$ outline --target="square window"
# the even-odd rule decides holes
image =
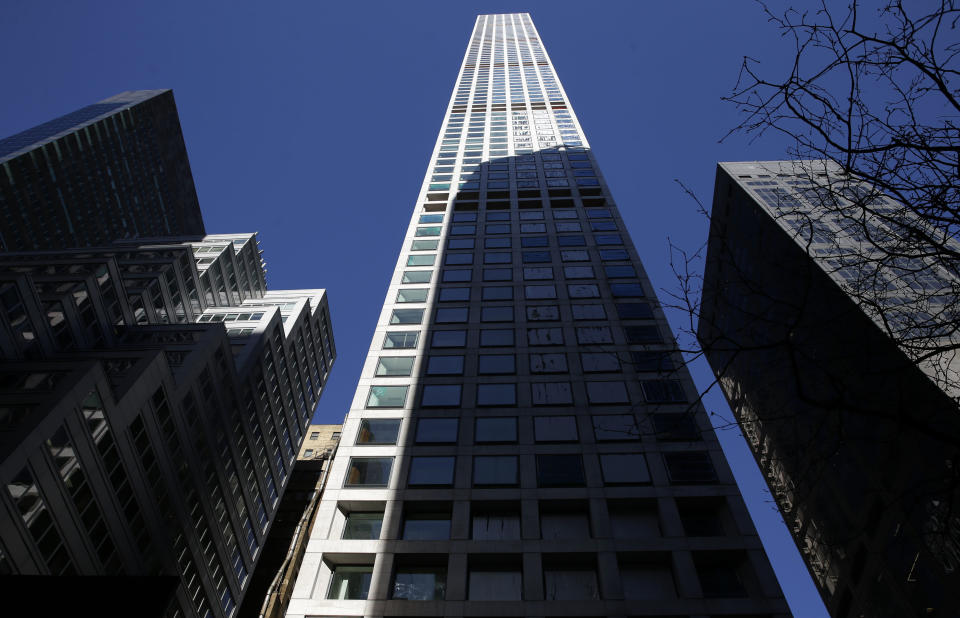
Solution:
[[[483,288],[482,289],[482,300],[486,301],[509,300],[513,300],[513,286],[488,286]]]
[[[595,278],[594,268],[590,266],[564,266],[564,277],[567,279],[586,279]]]
[[[497,238],[486,238],[484,241],[484,249],[511,248],[512,244],[510,237],[501,237]]]
[[[426,301],[429,290],[427,289],[413,289],[403,288],[397,291],[396,303],[421,303]]]
[[[549,245],[548,237],[544,236],[537,237],[525,237],[521,238],[521,246],[524,248],[529,248],[548,247]]]
[[[554,285],[527,285],[525,288],[525,298],[529,300],[557,299],[556,288]]]
[[[408,387],[407,385],[399,386],[376,385],[370,387],[366,407],[369,408],[400,408],[404,407]]]
[[[643,287],[638,283],[611,283],[610,288],[613,296],[616,298],[643,297],[644,295]]]
[[[534,419],[534,434],[536,442],[578,442],[578,435],[576,417],[572,416],[536,416]]]
[[[600,296],[598,285],[593,284],[567,284],[568,295],[572,298],[599,298]]]
[[[452,238],[448,240],[447,248],[451,250],[464,249],[475,249],[475,238]]]
[[[621,372],[621,366],[619,358],[616,352],[600,352],[598,353],[581,353],[581,364],[585,373],[610,372]]]
[[[612,218],[611,210],[604,208],[591,208],[587,210],[587,217],[591,219]]]
[[[489,268],[483,270],[483,281],[512,281],[512,268]]]
[[[570,382],[550,382],[546,383],[535,383],[531,384],[532,390],[532,399],[533,405],[571,405],[573,402],[572,390]]]
[[[582,345],[593,344],[608,344],[613,343],[612,333],[609,327],[605,326],[580,326],[575,329],[578,343]]]
[[[519,566],[500,565],[496,568],[485,566],[481,568],[470,567],[468,575],[468,601],[485,601],[522,600],[522,573]]]
[[[519,504],[506,504],[500,503],[486,504],[479,502],[471,502],[471,518],[472,530],[471,539],[476,540],[517,540],[521,539],[520,520],[520,511]]]
[[[516,384],[512,383],[504,384],[478,384],[476,404],[479,406],[493,406],[516,405]]]
[[[440,289],[438,297],[438,302],[467,302],[470,298],[470,288],[466,287],[445,287]]]
[[[617,224],[613,221],[591,221],[590,223],[591,231],[597,232],[604,231],[614,231],[618,230]]]
[[[626,383],[621,381],[606,381],[602,382],[586,382],[588,400],[590,404],[600,405],[605,404],[629,404],[630,400],[628,394]]]
[[[529,210],[525,211],[520,211],[520,221],[544,220],[544,216],[543,212],[537,211],[532,211]]]
[[[457,442],[458,422],[458,418],[420,418],[417,423],[417,430],[415,438],[416,444],[453,444]]]
[[[427,375],[462,375],[464,367],[464,356],[438,356],[434,355],[429,357],[427,365]]]
[[[474,235],[476,232],[476,225],[452,225],[451,228],[450,234],[454,236],[459,235]]]
[[[361,419],[360,426],[355,444],[380,445],[387,445],[396,444],[401,423],[401,419]]]
[[[670,482],[674,484],[687,484],[710,483],[717,481],[716,472],[709,454],[705,452],[673,452],[669,453],[662,453]]]
[[[435,385],[424,385],[422,394],[421,403],[423,407],[460,407],[461,385]]]
[[[424,255],[409,255],[407,261],[407,266],[433,266],[435,262],[436,256],[435,254],[428,254]]]
[[[553,212],[553,219],[574,219],[578,218],[578,213],[574,210],[566,210],[555,209]]]
[[[700,431],[695,420],[688,413],[655,413],[652,418],[657,439],[663,441],[697,441],[701,439]]]
[[[626,250],[622,249],[600,249],[599,254],[602,261],[615,261],[628,260],[629,256]]]
[[[443,214],[424,214],[419,217],[419,224],[436,223],[442,223],[443,219]]]
[[[345,480],[344,487],[384,487],[388,485],[394,457],[354,457],[350,459]]]
[[[434,332],[431,345],[436,348],[451,347],[464,347],[466,343],[466,330],[439,330]]]
[[[404,513],[402,536],[403,540],[446,540],[450,538],[451,522],[451,510],[435,510],[427,508],[422,511],[418,509]],[[407,502],[405,506],[408,509],[414,505],[421,507],[415,503]]]
[[[576,568],[576,565],[562,567],[550,568],[544,568],[544,578],[545,600],[550,601],[562,601],[569,600],[573,601],[600,600],[600,593],[596,568]]]
[[[486,221],[489,222],[497,221],[500,222],[506,221],[510,221],[510,212],[488,212],[486,215]],[[506,169],[506,166],[503,167]]]
[[[436,310],[435,323],[439,324],[450,323],[464,323],[468,321],[468,317],[469,309],[466,307],[441,307]]]
[[[557,232],[578,232],[582,231],[581,224],[577,221],[572,221],[568,222],[556,222],[555,227]]]
[[[511,231],[511,225],[508,223],[501,224],[487,224],[485,230],[485,234],[509,234]]]
[[[663,343],[662,337],[656,325],[645,325],[643,326],[624,326],[624,333],[628,343],[635,344]]]
[[[594,238],[597,245],[622,245],[623,243],[621,236],[618,234],[595,234]]]
[[[566,355],[562,353],[557,353],[553,354],[530,354],[529,360],[531,373],[568,373],[568,368]]]
[[[481,354],[478,358],[478,374],[483,375],[512,374],[516,374],[515,358],[514,354],[500,355]]]
[[[653,319],[654,317],[651,307],[648,303],[621,303],[616,304],[618,316],[622,319]]]
[[[473,264],[473,259],[474,257],[472,253],[447,253],[444,260],[445,265],[469,265]]]
[[[514,329],[485,329],[480,331],[480,345],[483,347],[491,347],[514,346]]]
[[[441,232],[442,228],[441,226],[425,226],[421,227],[417,227],[415,231],[415,237],[426,237],[439,236]]]
[[[518,461],[517,456],[475,456],[473,460],[473,486],[514,486],[519,484]]]
[[[524,263],[551,263],[551,255],[549,251],[523,251],[522,258]]]
[[[346,520],[342,535],[342,539],[355,540],[379,540],[381,531],[383,516],[383,512],[345,512]]]
[[[634,416],[630,414],[624,414],[620,415],[605,415],[592,417],[595,437],[597,441],[632,441],[640,439],[640,431]]]
[[[590,261],[588,250],[561,250],[561,260],[564,262],[569,262]]]
[[[394,309],[389,322],[391,325],[400,324],[420,324],[422,320],[424,309]]]
[[[484,264],[509,264],[512,260],[512,254],[509,252],[491,252],[489,251],[484,253]]]
[[[635,371],[640,372],[659,372],[657,373],[669,372],[676,369],[672,358],[669,352],[663,351],[630,351],[631,359]]]
[[[475,434],[474,439],[475,443],[513,443],[517,442],[517,417],[481,417],[476,419],[475,424]]]
[[[443,271],[442,281],[446,283],[461,282],[469,282],[472,278],[472,269],[447,269]]]
[[[417,564],[406,566],[401,561],[396,568],[391,599],[398,599],[422,601],[435,600],[443,600],[445,596],[445,588],[446,570],[445,566],[437,565],[424,566]]]
[[[586,246],[585,236],[581,235],[565,235],[563,236],[558,236],[557,240],[559,247],[571,247]]]
[[[625,484],[645,484],[651,481],[644,455],[640,453],[625,453],[621,454],[600,454],[600,462],[604,483],[608,485]]]
[[[354,600],[363,600],[367,599],[372,576],[373,566],[356,566],[336,565],[333,569],[330,588],[327,595],[327,599]]]
[[[538,486],[543,487],[583,486],[585,481],[582,458],[579,454],[563,454],[559,455],[536,455],[537,466]]]
[[[418,239],[412,241],[411,250],[415,251],[432,250],[437,250],[439,242],[437,239],[424,240]]]
[[[409,376],[411,372],[416,357],[380,357],[375,372],[375,376]]]
[[[524,267],[523,272],[524,280],[554,280],[554,272],[552,267]]]
[[[679,380],[644,380],[640,382],[643,390],[645,401],[652,403],[686,403],[687,399],[683,389],[682,384]]]
[[[528,345],[563,345],[563,337],[561,328],[534,328],[527,330]]]
[[[526,309],[527,321],[553,321],[561,319],[558,305],[537,305],[535,306],[528,306]]]
[[[395,331],[386,333],[383,345],[383,349],[411,349],[416,348],[418,341],[419,331]]]
[[[521,223],[521,233],[542,233],[546,232],[546,225],[543,223]]]
[[[411,458],[408,480],[408,486],[452,486],[454,482],[455,464],[455,456],[416,456]]]
[[[408,284],[429,283],[431,280],[433,271],[429,270],[424,270],[422,271],[404,271],[401,279],[401,283]]]
[[[605,265],[604,268],[605,274],[609,279],[618,278],[635,278],[638,276],[635,268],[631,265]]]

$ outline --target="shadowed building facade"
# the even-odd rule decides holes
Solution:
[[[956,402],[956,363],[955,306],[960,278],[934,262],[937,252],[897,240],[898,221],[915,220],[915,214],[871,187],[840,174],[836,167],[813,161],[719,163],[717,171],[698,337],[831,616],[955,616],[960,610],[957,575],[960,564],[960,496],[955,479],[960,455],[960,422]]]
[[[48,595],[30,600],[31,612],[45,614],[54,602],[94,615],[231,618],[246,594],[316,406],[336,356],[325,290],[268,290],[257,234],[204,234],[170,91],[147,91],[120,95],[4,141],[2,207],[17,223],[1,232],[32,249],[52,246],[56,249],[0,252],[0,572],[6,585],[32,591],[45,585]]]
[[[105,245],[119,239],[164,236],[204,236],[204,227],[172,90],[126,91],[0,141],[0,251],[44,250]]]
[[[479,15],[417,199],[387,291],[286,616],[310,616],[787,616],[788,609],[726,462],[629,235],[528,14]]]

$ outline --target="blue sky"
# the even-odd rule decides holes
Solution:
[[[775,72],[791,60],[791,50],[767,22],[758,4],[745,0],[722,2],[403,2],[87,2],[6,0],[0,25],[0,57],[4,57],[4,96],[0,98],[0,138],[127,89],[173,88],[207,228],[212,233],[260,231],[271,288],[327,288],[339,357],[317,411],[317,422],[340,422],[347,410],[476,14],[530,11],[660,297],[677,286],[669,267],[668,240],[695,251],[706,239],[707,222],[674,180],[681,179],[709,206],[717,161],[783,159],[788,145],[773,138],[750,143],[742,135],[717,143],[738,118],[736,110],[719,100],[734,86],[743,55],[751,55]],[[801,618],[827,615],[738,431],[727,429],[718,432],[794,614]],[[720,394],[713,391],[704,402],[720,426],[732,418]],[[700,388],[712,382],[709,369],[702,362],[691,368]],[[670,315],[674,328],[682,327],[683,315]]]

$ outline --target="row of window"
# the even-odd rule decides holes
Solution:
[[[630,405],[632,401],[626,381],[588,381],[584,383],[587,401],[591,405]],[[535,382],[529,384],[531,392],[530,403],[535,406],[563,406],[574,405],[573,385],[569,382]],[[480,407],[505,406],[517,406],[518,400],[518,383],[476,384],[474,404]],[[687,399],[679,380],[641,380],[640,385],[645,403],[685,403]],[[461,407],[463,386],[459,384],[426,384],[421,387],[420,407]],[[366,403],[366,409],[402,408],[406,406],[409,385],[375,385],[370,387]]]
[[[595,415],[590,418],[594,438],[598,441],[638,441],[643,434],[651,434],[662,440],[694,441],[700,439],[700,431],[691,415],[680,413],[656,413],[649,416],[649,420],[639,420],[632,414]],[[473,442],[477,444],[504,444],[519,443],[518,416],[498,416],[494,417],[476,417],[473,422]],[[564,416],[533,416],[533,438],[536,443],[563,443],[579,441],[577,416],[568,415]],[[435,417],[418,418],[413,443],[419,445],[457,444],[461,427],[459,418]],[[362,446],[396,445],[403,421],[398,418],[363,418],[360,424],[354,444]]]
[[[536,459],[536,487],[586,487],[586,478],[582,454],[537,454]],[[710,455],[704,451],[661,452],[670,484],[698,484],[715,482],[717,477]],[[597,455],[604,485],[635,485],[652,483],[645,453],[602,453]],[[478,455],[472,457],[472,486],[477,487],[516,487],[520,485],[519,455]],[[412,456],[410,460],[407,482],[408,487],[454,487],[456,456]],[[380,488],[389,486],[394,457],[351,457],[343,487],[348,488]]]
[[[470,268],[448,268],[443,271],[442,282],[472,282],[474,269]],[[514,268],[482,268],[482,281],[512,281],[514,277]],[[521,253],[523,263],[554,263],[550,251],[525,251]],[[560,250],[561,262],[589,262],[591,259],[589,250]],[[419,255],[409,255],[405,264],[409,267],[429,267],[435,265],[436,256],[432,254]],[[593,266],[576,268],[562,267],[567,279],[596,278]],[[541,267],[525,266],[522,270],[524,280],[544,279],[544,273],[553,273],[552,267]],[[510,252],[486,252],[484,262],[487,266],[492,263],[512,264],[512,256]],[[600,250],[599,254],[601,261],[623,261],[628,259],[627,252],[623,250]],[[429,282],[431,275],[418,276],[413,273],[424,271],[404,271],[401,283],[414,283]],[[459,260],[466,264],[473,264],[472,254],[447,254],[446,261],[447,265],[456,264]],[[629,265],[616,265],[622,268],[610,270],[613,273],[624,273],[633,267]],[[620,278],[616,275],[610,278]],[[470,258],[459,257],[465,255]]]
[[[629,358],[625,352],[623,358],[616,352],[581,352],[579,356],[581,368],[586,373],[622,373],[623,364],[632,365],[636,372],[666,372],[675,368],[670,353],[665,351],[629,351]],[[517,359],[515,354],[478,354],[475,372],[479,375],[507,375],[517,373]],[[569,373],[568,354],[561,353],[528,353],[530,374]],[[426,375],[465,375],[466,355],[433,355],[426,358]],[[385,356],[379,358],[375,371],[376,377],[406,377],[411,375],[416,356]]]
[[[630,344],[651,344],[664,343],[657,325],[622,326],[625,343]],[[479,329],[479,347],[511,347],[515,345],[515,329]],[[466,347],[468,330],[437,330],[432,332],[431,343],[432,348],[461,348]],[[527,344],[533,346],[558,346],[564,344],[562,328],[536,328],[527,330]],[[414,349],[418,346],[420,331],[390,331],[385,334],[382,348],[386,350],[391,349]],[[608,327],[597,327],[604,330]]]
[[[542,554],[543,599],[550,601],[575,601],[598,600],[602,599],[596,555],[588,554]],[[476,555],[469,556],[466,572],[466,599],[470,601],[518,601],[524,599],[524,562],[520,555]],[[631,601],[658,601],[676,599],[679,595],[669,554],[619,553],[617,571],[624,599]],[[395,556],[389,598],[411,600],[443,600],[446,596],[448,556],[424,554],[410,555],[400,554]],[[693,553],[693,562],[703,596],[709,598],[741,598],[750,596],[743,581],[753,581],[746,557],[740,552],[701,551]],[[373,575],[373,555],[368,564],[328,564],[331,573],[327,599],[367,599]]]
[[[555,209],[550,212],[553,220],[558,224],[564,220],[578,219],[579,215],[576,210],[566,209]],[[504,210],[486,211],[485,222],[511,222],[512,213]],[[586,212],[587,219],[612,219],[612,214],[609,208],[587,207]],[[545,221],[545,213],[541,210],[525,210],[518,213],[519,221]],[[465,223],[478,222],[478,212],[455,212],[453,216],[453,223]],[[421,214],[418,220],[418,224],[442,223],[445,215],[444,214]],[[599,221],[590,221],[591,224]]]
[[[480,321],[485,322],[514,322],[514,305],[485,306],[481,308]],[[469,307],[438,307],[435,311],[434,323],[468,323]],[[399,308],[392,311],[389,321],[390,325],[421,324],[426,308]],[[558,298],[556,284],[531,284],[523,286],[524,300],[554,300]],[[609,283],[609,288],[614,299],[641,298],[645,296],[643,288],[640,283]],[[470,287],[451,287],[439,289],[437,297],[437,302],[469,302],[471,295]],[[599,286],[595,284],[568,284],[566,289],[568,298],[585,299],[601,297]],[[400,304],[409,303],[425,303],[429,290],[425,289],[403,289],[398,292],[396,302]],[[513,288],[509,286],[495,288],[486,288],[483,293],[488,301],[502,301],[513,300]],[[525,269],[525,274],[536,279],[550,279],[553,272],[549,267],[544,269]]]
[[[469,501],[470,540],[521,541],[522,512],[539,523],[539,531],[533,538],[565,541],[609,537],[616,539],[655,539],[665,537],[656,499],[610,499],[606,501],[606,513],[593,516],[589,500],[588,500]],[[730,516],[723,497],[678,497],[674,502],[679,521],[670,521],[671,536],[680,533],[690,537],[708,537],[725,536],[735,525]],[[447,501],[406,501],[401,504],[399,540],[450,540],[454,516],[454,503]],[[350,501],[339,505],[336,518],[340,527],[340,538],[347,540],[381,540],[384,515],[383,503]],[[605,520],[609,527],[605,534],[599,534],[595,528],[596,519]]]

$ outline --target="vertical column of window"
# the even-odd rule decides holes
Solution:
[[[109,427],[99,394],[92,390],[84,399],[81,405],[81,411],[84,418],[88,436],[92,441],[98,453],[105,472],[105,476],[109,479],[121,510],[126,518],[129,531],[133,535],[135,544],[140,551],[141,557],[146,564],[148,573],[155,573],[160,568],[154,546],[150,539],[150,531],[143,517],[142,509],[130,484],[129,472],[125,469],[116,444]]]
[[[243,430],[243,424],[239,409],[234,401],[231,406],[231,425],[233,429],[233,436],[237,454],[235,459],[243,467],[244,481],[251,500],[250,505],[259,505],[259,508],[264,508],[257,479],[255,466],[248,442]],[[251,558],[255,558],[259,547],[259,541],[254,530],[246,502],[246,497],[241,490],[236,496],[238,513],[240,513]],[[224,458],[229,453],[223,453]]]
[[[113,537],[104,520],[100,506],[87,480],[87,474],[64,427],[60,427],[46,442],[46,448],[54,468],[57,472],[63,487],[69,495],[96,555],[105,574],[118,574],[123,572],[123,563],[117,551]]]
[[[207,517],[200,500],[193,474],[188,458],[184,452],[173,414],[162,388],[157,390],[151,398],[150,404],[153,409],[156,421],[170,457],[170,461],[180,462],[175,471],[180,493],[186,508],[210,574],[210,578],[225,614],[229,616],[235,606],[232,593],[224,575],[222,564],[225,562],[218,552]],[[205,454],[209,458],[209,448]]]
[[[43,572],[43,565],[51,575],[76,575],[76,569],[43,497],[30,469],[25,466],[6,486],[8,494],[12,500],[30,537],[44,563],[39,570]]]

